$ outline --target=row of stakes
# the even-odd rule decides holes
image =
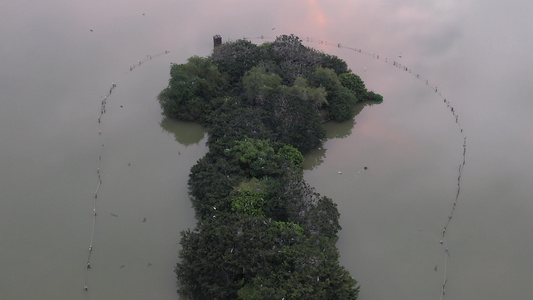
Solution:
[[[447,280],[447,262],[449,255],[449,249],[446,245],[445,240],[448,228],[452,219],[458,203],[461,187],[461,180],[462,172],[466,163],[466,159],[467,139],[464,132],[455,109],[447,99],[443,97],[442,92],[438,90],[437,86],[430,83],[429,79],[423,79],[419,73],[415,73],[412,69],[398,61],[394,60],[390,60],[386,57],[384,58],[378,54],[365,51],[363,49],[344,46],[339,43],[332,43],[322,40],[317,40],[307,37],[305,42],[312,43],[316,43],[327,46],[332,45],[337,45],[337,47],[354,51],[354,52],[366,55],[390,65],[408,73],[412,75],[418,80],[425,81],[425,85],[432,89],[443,101],[450,110],[458,127],[460,133],[463,138],[463,159],[458,169],[457,186],[457,190],[455,198],[453,202],[451,211],[443,228],[442,236],[439,242],[444,248],[444,275],[440,297],[440,300],[445,295]],[[93,221],[91,237],[89,246],[84,290],[88,291],[87,281],[88,275],[88,271],[91,267],[90,261],[91,255],[93,249],[94,231],[96,219],[96,205],[99,189],[102,183],[100,169],[101,157],[104,145],[102,145],[97,171],[98,179],[98,184],[94,196]],[[107,98],[112,94],[114,88],[118,85],[113,82],[108,94],[101,103],[100,114],[98,119],[99,127],[99,135],[101,135],[101,119],[106,111]],[[134,64],[129,67],[130,72],[139,67],[147,60],[151,60],[159,56],[170,53],[165,51],[155,55],[147,55],[145,60],[138,60],[137,64]],[[260,36],[259,39],[265,39],[265,36]],[[243,39],[251,39],[245,37]]]
[[[446,245],[445,240],[448,228],[453,218],[454,213],[458,204],[461,188],[461,179],[463,170],[466,163],[467,139],[463,128],[459,120],[459,116],[449,100],[444,97],[442,92],[438,89],[437,85],[432,84],[429,79],[424,79],[421,74],[415,72],[410,68],[399,61],[394,59],[391,60],[387,57],[380,56],[379,54],[366,51],[361,48],[348,47],[338,43],[334,43],[323,40],[318,40],[308,37],[304,40],[308,43],[326,46],[334,45],[339,48],[350,50],[354,52],[369,56],[373,58],[405,72],[411,75],[422,82],[436,94],[440,97],[452,115],[454,120],[458,127],[458,131],[463,138],[462,153],[462,161],[458,168],[457,187],[455,198],[452,204],[451,210],[444,225],[441,238],[439,242],[443,247],[444,257],[444,276],[440,295],[440,299],[442,299],[446,292],[446,285],[448,281],[447,274],[447,266],[449,255],[449,249]],[[266,40],[270,40],[273,38],[262,35],[254,38],[244,37],[242,39],[250,40],[255,39]],[[401,59],[401,54],[397,57]]]
[[[360,48],[346,47],[339,43],[332,43],[321,40],[316,41],[309,37],[305,39],[309,43],[316,43],[327,46],[331,45],[335,45],[339,48],[347,49],[352,51],[372,57],[372,58],[383,62],[391,66],[399,69],[411,75],[417,79],[425,83],[437,96],[441,98],[443,102],[452,115],[454,120],[458,127],[459,134],[463,137],[462,154],[462,161],[459,165],[458,169],[457,186],[455,197],[453,201],[451,210],[444,225],[441,238],[439,242],[443,247],[444,257],[444,275],[440,295],[440,299],[444,298],[446,291],[446,286],[448,281],[447,272],[447,266],[449,255],[449,249],[446,245],[445,240],[449,226],[453,218],[453,216],[458,204],[461,188],[461,180],[464,167],[466,163],[467,143],[467,138],[459,119],[459,116],[449,100],[446,99],[436,85],[434,85],[427,79],[422,78],[420,74],[415,72],[407,66],[402,64],[399,60],[391,60],[378,54],[365,51]],[[265,37],[261,36],[262,40]]]
[[[442,236],[439,242],[443,246],[444,258],[444,276],[440,295],[440,299],[444,298],[446,291],[446,285],[448,281],[447,274],[447,266],[449,255],[449,249],[446,245],[445,240],[448,228],[450,224],[457,206],[461,189],[461,180],[462,172],[466,163],[467,139],[463,128],[460,122],[459,117],[455,109],[451,104],[449,100],[446,99],[436,85],[432,84],[429,79],[423,79],[421,75],[402,63],[398,60],[389,60],[389,58],[381,56],[378,54],[366,51],[360,48],[348,47],[338,43],[334,43],[323,40],[316,40],[307,36],[305,42],[313,44],[317,44],[325,46],[333,45],[339,48],[351,50],[351,51],[372,57],[372,58],[383,62],[391,66],[399,69],[415,77],[416,79],[421,81],[436,94],[440,97],[451,113],[458,128],[459,133],[463,138],[463,142],[462,161],[458,168],[457,189],[454,201],[452,203],[452,208],[443,227]],[[243,37],[243,39],[252,40],[252,39],[269,40],[273,38],[262,35],[254,38]],[[397,57],[401,59],[401,54]]]
[[[100,165],[104,148],[104,144],[102,144],[98,158],[98,165],[96,171],[97,171],[98,181],[96,189],[94,194],[93,201],[92,227],[90,240],[88,250],[88,254],[87,259],[85,276],[84,289],[86,292],[88,289],[88,272],[91,268],[91,256],[93,249],[94,235],[95,231],[96,221],[97,211],[96,213],[98,194],[99,190],[102,184]],[[111,95],[113,91],[117,86],[117,84],[113,82],[107,94],[101,102],[100,107],[100,111],[98,119],[98,133],[101,137],[102,131],[102,118],[106,111],[106,107],[108,99]]]
[[[97,171],[98,181],[93,197],[92,227],[88,250],[87,260],[86,264],[85,275],[85,279],[84,283],[83,290],[88,291],[88,275],[91,268],[91,255],[93,251],[93,247],[97,212],[97,203],[98,195],[102,182],[101,170],[100,165],[102,160],[102,156],[104,148],[104,144],[102,143],[98,157]],[[107,94],[100,103],[100,109],[98,119],[98,133],[100,137],[102,134],[102,127],[103,117],[106,112],[107,101],[112,94],[117,85],[115,82],[113,82]],[[156,58],[162,55],[170,53],[168,50],[154,55],[147,55],[145,60],[138,60],[137,64],[130,66],[130,71],[132,71],[136,68],[140,66],[145,62]]]

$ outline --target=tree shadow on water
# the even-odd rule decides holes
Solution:
[[[194,144],[198,144],[204,137],[206,133],[206,129],[201,125],[193,122],[179,121],[168,118],[164,118],[160,123],[161,128],[166,132],[174,135],[175,140],[182,145],[187,146]]]
[[[355,115],[352,119],[342,122],[330,121],[323,124],[326,132],[326,139],[324,142],[329,139],[340,139],[345,138],[351,135],[352,130],[357,123],[355,120],[358,114],[362,111],[364,107],[379,104],[379,102],[365,101],[357,104],[355,108]],[[303,166],[304,170],[312,170],[322,164],[326,156],[326,150],[323,146],[319,146],[319,147],[310,151],[305,156],[304,164]]]

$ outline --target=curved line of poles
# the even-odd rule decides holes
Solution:
[[[457,206],[461,189],[461,180],[462,174],[466,161],[467,139],[463,128],[460,122],[459,117],[455,109],[448,100],[444,97],[442,92],[438,89],[437,85],[432,83],[429,79],[425,78],[420,74],[398,61],[381,56],[379,54],[366,51],[361,48],[351,47],[345,46],[339,43],[334,43],[323,40],[316,40],[307,36],[303,41],[308,43],[329,46],[331,45],[340,48],[350,50],[356,53],[366,55],[406,72],[418,80],[424,82],[427,87],[434,91],[447,107],[452,115],[458,127],[458,131],[463,138],[463,151],[462,155],[463,159],[458,169],[457,185],[457,189],[454,201],[452,203],[452,208],[444,225],[441,238],[439,243],[443,246],[444,252],[444,275],[440,297],[441,300],[446,293],[447,275],[447,266],[449,255],[449,250],[445,242],[447,232]],[[103,143],[100,152],[97,170],[98,182],[93,199],[93,218],[91,235],[89,245],[84,290],[88,291],[88,272],[91,267],[91,254],[93,250],[94,235],[96,220],[96,207],[99,189],[102,184],[100,166],[104,145]],[[102,135],[102,118],[106,111],[107,98],[112,94],[113,90],[117,85],[113,83],[108,93],[101,102],[100,113],[98,120],[99,128],[99,135]],[[129,66],[130,72],[138,68],[144,63],[158,57],[169,53],[169,51],[166,51],[153,55],[148,54],[144,60],[138,60],[137,63]],[[251,40],[254,39],[269,40],[274,38],[261,35],[254,38],[243,37],[243,39]]]
[[[340,43],[336,43],[323,40],[318,40],[308,37],[307,37],[302,41],[312,44],[317,44],[325,46],[332,46],[353,51],[353,52],[369,56],[376,60],[380,61],[405,72],[422,82],[438,96],[443,102],[452,115],[456,124],[457,124],[459,133],[463,138],[462,162],[460,163],[458,168],[457,187],[455,198],[452,203],[452,207],[445,223],[439,243],[443,246],[444,256],[444,276],[440,296],[440,300],[445,296],[446,286],[448,280],[447,273],[448,268],[447,267],[449,255],[449,249],[446,245],[446,236],[455,211],[458,204],[461,188],[461,183],[462,173],[466,162],[467,140],[464,130],[460,122],[458,114],[448,99],[444,97],[442,92],[438,89],[437,85],[432,83],[428,78],[424,78],[420,73],[416,72],[409,67],[394,59],[389,59],[378,54],[366,51],[361,48],[351,47],[345,46]],[[262,35],[254,38],[243,38],[250,40],[254,39],[269,40],[274,39],[271,37],[267,37]]]
[[[90,238],[89,243],[87,259],[85,273],[85,277],[83,289],[88,292],[88,275],[91,268],[91,255],[93,251],[94,239],[95,235],[95,231],[97,212],[97,203],[99,192],[103,182],[102,177],[101,163],[104,149],[104,144],[102,143],[98,157],[97,169],[96,170],[98,178],[98,183],[95,190],[93,197],[92,195],[93,202],[92,221],[92,225]],[[109,90],[104,98],[100,102],[100,107],[98,119],[98,133],[102,140],[103,117],[106,111],[107,102],[117,85],[114,81]],[[129,68],[130,72],[139,67],[145,62],[166,54],[170,53],[169,51],[166,51],[153,55],[148,54],[144,60],[138,60],[137,64],[131,65]]]

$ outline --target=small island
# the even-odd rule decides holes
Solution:
[[[158,96],[164,115],[171,118],[199,122],[208,129],[208,153],[191,168],[188,184],[197,222],[195,229],[181,232],[179,260],[175,269],[178,285],[178,293],[192,299],[357,299],[359,291],[357,281],[339,264],[336,244],[339,225],[339,213],[333,200],[319,194],[303,180],[303,154],[320,145],[325,138],[323,123],[329,121],[345,121],[354,117],[357,103],[365,101],[382,102],[381,96],[366,89],[360,77],[350,71],[345,61],[303,45],[301,40],[293,35],[283,35],[270,42],[258,45],[245,40],[216,44],[210,57],[193,56],[184,64],[171,65],[169,84]]]

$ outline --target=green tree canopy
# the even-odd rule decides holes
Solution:
[[[309,81],[312,86],[319,87],[323,87],[327,93],[327,104],[326,108],[330,114],[332,119],[339,121],[344,121],[352,118],[355,114],[355,105],[358,100],[355,92],[346,87],[341,83],[341,79],[337,75],[333,69],[318,67],[315,72],[309,76]]]
[[[241,168],[248,171],[251,177],[255,177],[259,178],[268,175],[273,175],[278,172],[279,166],[275,152],[269,141],[270,140],[262,140],[246,138],[244,140],[236,141],[233,147],[225,151],[225,155],[234,157],[239,161]]]
[[[353,73],[343,73],[338,76],[342,85],[355,93],[357,97],[362,98],[360,99],[365,99],[367,92],[365,85],[361,78],[357,75]]]
[[[271,99],[274,93],[280,88],[281,84],[281,78],[279,75],[272,73],[268,74],[263,67],[253,67],[251,70],[247,71],[245,75],[242,79],[243,85],[245,92],[246,96],[245,98],[250,105],[255,106],[261,106]]]
[[[289,145],[285,145],[279,149],[277,154],[281,157],[289,161],[298,169],[302,169],[303,165],[303,156],[300,151],[299,151],[295,148]]]
[[[300,42],[302,42],[296,35],[283,35],[276,38],[276,40],[272,43],[266,44],[266,52],[270,60],[279,66],[279,73],[282,78],[285,85],[292,85],[295,79],[302,76],[306,77],[315,67],[320,65],[322,58],[321,54],[316,50],[306,47]]]
[[[170,72],[171,78],[168,86],[157,96],[165,115],[174,118],[185,120],[198,120],[207,113],[214,109],[212,102],[223,88],[226,82],[225,78],[212,63],[212,59],[195,56],[189,58],[187,63],[182,65],[173,64]]]
[[[240,85],[241,79],[245,72],[258,64],[261,59],[260,56],[260,50],[258,46],[247,40],[236,40],[238,41],[226,43],[214,48],[212,55],[214,63],[222,73],[226,74],[230,86],[230,90],[239,91],[241,86]]]
[[[274,221],[265,217],[246,214],[228,214],[215,212],[212,217],[199,223],[196,230],[182,232],[180,260],[175,270],[181,285],[180,293],[193,299],[339,299],[356,299],[359,289],[355,287],[356,282],[345,269],[338,265],[338,250],[328,241],[319,236],[305,237],[297,224]]]
[[[321,65],[322,67],[332,69],[338,75],[345,73],[349,73],[350,71],[346,62],[338,57],[336,56],[331,55],[323,53],[322,54]]]
[[[207,127],[209,152],[192,167],[188,182],[191,199],[198,222],[195,229],[181,232],[179,259],[175,271],[177,276],[179,293],[193,299],[356,299],[359,291],[356,280],[338,263],[338,252],[335,245],[340,227],[338,210],[333,200],[317,193],[303,179],[303,154],[320,145],[325,138],[323,123],[330,120],[343,121],[355,117],[357,101],[382,101],[381,95],[367,91],[361,78],[350,71],[346,63],[338,57],[326,54],[304,46],[296,35],[284,35],[276,38],[273,42],[257,45],[245,40],[224,43],[214,49],[212,55],[205,58],[193,56],[184,64],[171,65],[169,85],[157,96],[165,116],[178,119],[198,121]]]

